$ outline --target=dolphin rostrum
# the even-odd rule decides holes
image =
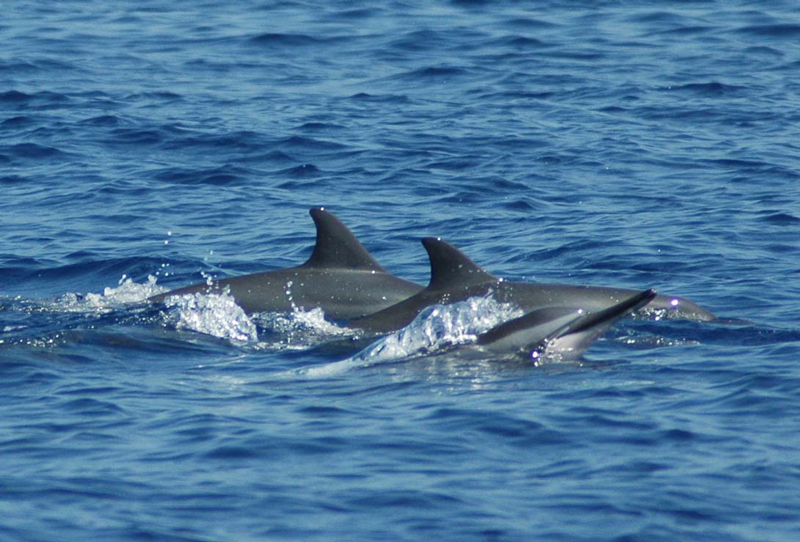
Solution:
[[[477,296],[492,295],[497,302],[513,304],[527,313],[547,307],[563,307],[580,308],[591,313],[607,309],[637,294],[637,290],[601,287],[513,282],[496,277],[481,268],[455,247],[437,238],[428,237],[421,240],[428,253],[431,265],[431,276],[429,285],[418,293],[378,312],[348,322],[346,326],[377,334],[391,332],[407,326],[425,307],[436,304],[449,304]],[[643,308],[665,311],[674,317],[698,320],[715,320],[714,315],[690,301],[682,298],[657,295]]]
[[[476,344],[479,351],[500,354],[522,354],[535,359],[545,356],[556,356],[560,359],[577,358],[618,320],[624,316],[642,307],[657,297],[655,290],[647,290],[633,295],[621,302],[604,309],[593,312],[589,312],[573,307],[549,307],[537,309],[519,317],[500,324],[478,336]]]
[[[320,307],[327,317],[335,320],[357,318],[391,306],[419,292],[423,287],[388,273],[372,256],[345,225],[329,211],[321,207],[309,210],[316,227],[316,244],[310,257],[304,264],[295,267],[230,278],[189,286],[151,297],[147,301],[160,302],[169,297],[197,293],[229,292],[246,313],[269,312],[290,312],[296,308],[309,310]]]

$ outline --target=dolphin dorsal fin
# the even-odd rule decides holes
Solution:
[[[498,279],[477,265],[468,257],[455,247],[438,238],[428,237],[421,240],[429,256],[431,267],[431,276],[428,288],[432,290],[467,286],[497,281]]]
[[[314,220],[317,232],[315,246],[311,256],[303,266],[309,267],[358,269],[382,272],[386,272],[354,235],[335,215],[321,207],[311,208],[309,212]]]

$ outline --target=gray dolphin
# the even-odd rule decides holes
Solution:
[[[422,291],[390,307],[347,323],[348,327],[361,329],[369,333],[388,333],[405,327],[426,307],[436,304],[448,304],[465,300],[471,297],[490,294],[498,301],[515,305],[527,313],[545,307],[566,307],[581,308],[589,312],[605,310],[637,294],[637,290],[614,288],[553,284],[510,282],[494,276],[481,268],[455,247],[437,238],[428,237],[421,240],[428,253],[431,266],[430,284]],[[715,320],[714,315],[690,301],[682,298],[657,295],[646,305],[645,309],[662,309],[674,317],[698,320]]]
[[[475,346],[482,352],[489,352],[495,354],[521,354],[536,359],[546,356],[556,356],[560,359],[577,358],[618,320],[624,316],[644,306],[658,296],[654,290],[646,290],[630,297],[621,302],[602,310],[589,312],[573,307],[549,307],[537,309],[522,316],[503,323],[478,336]]]
[[[422,286],[399,278],[387,272],[371,255],[346,226],[330,212],[321,207],[309,209],[316,227],[316,244],[310,257],[304,264],[295,267],[224,279],[185,287],[151,297],[148,301],[161,302],[169,297],[202,292],[221,292],[227,289],[246,313],[269,312],[291,312],[295,307],[308,310],[320,307],[328,317],[335,320],[357,318],[380,310],[402,301],[422,290]]]

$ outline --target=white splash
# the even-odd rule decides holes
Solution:
[[[381,363],[387,363],[431,354],[454,346],[474,343],[478,335],[503,322],[522,315],[522,311],[510,304],[499,303],[490,296],[483,296],[448,305],[437,305],[429,307],[421,313],[406,327],[382,338],[350,358],[322,366],[303,369],[301,373],[307,376],[317,377],[332,376],[359,367],[365,367]]]
[[[123,274],[116,287],[106,287],[102,293],[89,293],[81,295],[73,293],[67,293],[57,299],[53,308],[59,311],[70,312],[107,312],[131,303],[141,302],[150,297],[166,291],[164,287],[157,285],[157,278],[150,274],[145,283],[136,283],[129,277]]]
[[[179,329],[189,330],[214,336],[220,338],[240,342],[250,342],[258,340],[256,325],[251,320],[228,292],[218,293],[198,293],[168,297],[165,303],[171,311],[175,327]]]
[[[359,331],[341,327],[325,319],[324,310],[317,308],[307,311],[295,306],[291,313],[261,313],[253,317],[254,322],[261,328],[275,334],[277,338],[275,341],[263,340],[257,346],[261,348],[276,350],[306,350],[321,343],[329,341],[333,339],[351,337],[359,335]]]

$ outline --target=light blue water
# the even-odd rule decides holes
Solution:
[[[669,2],[302,2],[170,3],[158,2],[5,2],[0,27],[0,454],[0,539],[17,541],[84,540],[333,540],[794,541],[800,537],[800,215],[800,11],[794,3]],[[494,274],[515,279],[645,288],[692,298],[724,318],[722,324],[626,320],[593,347],[580,364],[522,365],[424,355],[413,348],[381,359],[352,357],[357,348],[318,315],[244,317],[228,306],[143,309],[134,302],[158,291],[203,280],[296,265],[307,257],[315,235],[307,209],[324,204],[338,215],[390,271],[424,284],[429,268],[418,238],[433,234],[454,243]]]

